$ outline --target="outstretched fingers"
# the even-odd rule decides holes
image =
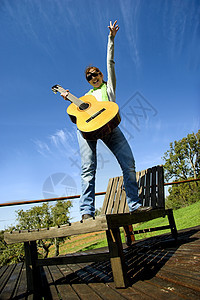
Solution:
[[[110,21],[110,26],[107,27],[110,29],[110,34],[114,36],[115,36],[117,32],[119,29],[119,25],[117,24],[117,20],[115,20],[115,21],[112,25],[112,21]]]

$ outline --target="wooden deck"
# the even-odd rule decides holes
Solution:
[[[95,299],[110,299],[108,300],[128,299],[200,299],[200,226],[179,231],[178,241],[176,245],[170,234],[166,234],[142,240],[136,242],[130,247],[124,249],[126,263],[130,280],[130,287],[123,289],[116,289],[114,285],[111,269],[110,262],[93,263],[55,266],[45,267],[41,269],[42,279],[41,297],[37,296],[35,299],[75,299]],[[33,295],[28,295],[26,288],[25,268],[23,263],[20,264],[0,267],[0,300],[9,299],[33,299]],[[108,249],[102,249],[104,252]],[[94,253],[101,250],[95,250]]]

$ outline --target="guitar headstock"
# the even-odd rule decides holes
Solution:
[[[61,87],[63,86],[61,86],[57,84],[58,85],[55,85],[51,88],[54,93],[56,94],[57,92],[64,93],[67,91],[63,88]]]

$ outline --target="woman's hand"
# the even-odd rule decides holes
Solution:
[[[113,24],[112,26],[112,21],[110,21],[110,26],[107,27],[110,29],[110,35],[114,36],[114,38],[116,34],[119,29],[119,26],[117,24],[117,19]]]
[[[67,100],[67,97],[69,93],[69,90],[66,90],[66,92],[61,93],[61,96],[65,99],[63,100]]]

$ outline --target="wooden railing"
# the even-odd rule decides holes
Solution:
[[[80,198],[80,195],[71,195],[73,196],[60,197],[56,198],[40,199],[36,200],[18,201],[8,202],[4,203],[0,203],[0,207],[10,206],[19,205],[31,204],[38,203],[49,202],[63,200],[70,200]],[[187,180],[177,181],[166,183],[164,183],[164,186],[173,185],[178,184],[191,182],[200,181],[200,178],[196,178],[198,179],[191,179]],[[99,192],[94,194],[96,195],[94,196],[99,196],[104,195],[107,193],[105,192]]]
[[[22,205],[27,204],[31,204],[45,202],[49,202],[61,200],[70,200],[75,199],[80,197],[80,195],[73,195],[71,196],[61,197],[53,198],[43,199],[33,200],[21,201],[17,201],[4,203],[0,203],[0,207],[7,206]],[[100,193],[95,193],[95,196],[105,195],[107,193],[105,192],[98,192]]]

